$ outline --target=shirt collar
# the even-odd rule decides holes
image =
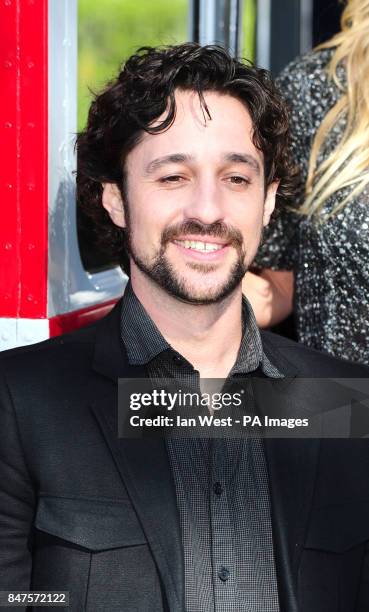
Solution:
[[[172,348],[165,339],[136,296],[129,281],[126,286],[122,300],[121,321],[121,335],[126,348],[128,360],[131,365],[145,365],[163,351]]]
[[[128,360],[131,365],[146,365],[161,353],[169,349],[174,351],[173,347],[167,342],[134,293],[130,282],[128,282],[122,299],[121,318],[121,335],[126,349]],[[247,299],[243,295],[242,306],[243,335],[237,359],[229,375],[250,373],[261,367],[262,372],[268,377],[277,378],[283,377],[276,366],[272,364],[264,352],[260,334],[253,311]]]

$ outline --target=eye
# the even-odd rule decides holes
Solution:
[[[238,185],[245,185],[250,184],[250,181],[246,178],[242,176],[236,175],[234,175],[227,178],[227,179],[231,184]]]
[[[171,183],[173,184],[178,183],[184,180],[183,177],[182,177],[178,175],[168,175],[170,176],[163,177],[159,179],[159,182],[164,183]]]

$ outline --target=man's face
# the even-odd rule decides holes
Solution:
[[[167,131],[155,135],[145,134],[140,142],[127,156],[125,169],[127,178],[126,199],[123,207],[118,190],[110,184],[105,185],[103,201],[115,222],[128,230],[132,283],[139,275],[143,281],[154,282],[176,297],[187,302],[204,304],[220,301],[238,287],[258,248],[263,226],[267,224],[273,208],[277,184],[273,182],[265,194],[264,183],[263,156],[252,142],[253,131],[250,115],[242,103],[231,96],[210,92],[204,95],[212,119],[205,118],[196,92],[176,91],[177,114],[174,123]]]

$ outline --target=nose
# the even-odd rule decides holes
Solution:
[[[223,221],[225,212],[223,206],[221,190],[214,175],[208,175],[200,177],[195,181],[185,212],[187,218],[197,220],[204,224],[211,224],[219,221]]]

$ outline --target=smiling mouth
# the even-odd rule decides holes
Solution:
[[[224,248],[227,244],[220,244],[209,242],[189,240],[174,240],[173,242],[178,245],[186,249],[187,249],[202,253],[206,253],[218,251]]]

